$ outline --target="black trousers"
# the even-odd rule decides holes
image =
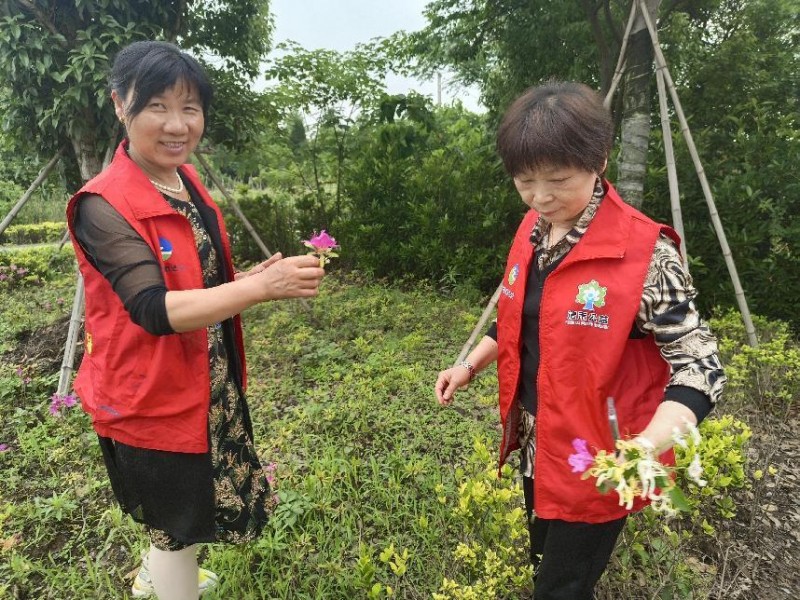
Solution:
[[[531,561],[534,566],[534,600],[592,600],[594,596],[594,587],[607,566],[626,517],[604,523],[583,523],[533,517],[533,502],[534,494],[532,478],[523,477],[523,486],[530,538]]]

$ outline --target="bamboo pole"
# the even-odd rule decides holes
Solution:
[[[273,253],[268,249],[260,237],[235,200],[229,193],[221,181],[213,171],[205,158],[199,152],[195,152],[195,156],[206,171],[213,182],[223,195],[248,232],[259,247],[264,255],[268,258],[272,257]]]
[[[76,351],[82,319],[84,306],[84,281],[82,275],[78,272],[75,292],[71,316],[59,378],[57,390],[57,394],[64,396],[68,392],[71,382],[71,374],[73,370]]]
[[[711,220],[719,241],[722,251],[733,285],[737,302],[742,316],[749,345],[753,347],[757,346],[758,342],[755,330],[733,258],[706,176],[673,81],[668,70],[666,61],[660,46],[656,29],[647,11],[643,0],[638,0],[640,9],[642,12],[651,37],[651,41],[654,48],[657,69],[661,70],[681,126],[681,131],[690,153],[709,209]]]
[[[453,366],[456,366],[465,360],[478,336],[479,332],[483,330],[491,314],[499,299],[502,288],[502,284],[500,284],[495,291],[483,312],[479,320],[461,351]]]
[[[274,255],[266,246],[235,200],[229,193],[212,169],[207,161],[199,152],[195,152],[195,156],[206,171],[213,182],[223,195],[248,232],[266,257],[269,258]],[[305,309],[310,312],[311,308],[308,302],[303,298],[298,298],[300,302]]]
[[[43,182],[57,163],[65,148],[61,147],[50,160],[42,169],[34,181],[19,200],[9,212],[0,224],[0,235],[1,235],[28,201],[36,190]]]
[[[670,122],[667,104],[667,95],[662,70],[656,70],[656,78],[658,90],[660,112],[666,159],[666,164],[668,176],[671,210],[672,208],[673,226],[681,238],[680,249],[684,266],[688,273],[688,262],[685,239],[685,233],[683,225],[674,148],[672,141]]]
[[[635,18],[637,7],[636,0],[633,0],[629,17],[623,37],[620,52],[612,81],[603,103],[606,108],[610,107],[613,96],[620,81],[624,73],[624,68],[626,61],[625,56],[630,35]]]

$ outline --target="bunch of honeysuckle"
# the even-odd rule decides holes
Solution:
[[[594,455],[590,452],[586,440],[575,438],[572,443],[575,453],[569,456],[568,461],[574,473],[582,473],[582,479],[593,477],[600,493],[616,492],[619,498],[619,505],[631,510],[636,497],[650,501],[652,508],[658,512],[673,516],[682,511],[689,510],[689,505],[683,492],[675,483],[675,475],[680,468],[663,465],[659,460],[655,448],[645,437],[616,440],[616,452],[600,450]],[[673,430],[672,440],[674,444],[683,448],[692,458],[688,467],[684,467],[689,481],[700,487],[707,484],[702,478],[703,472],[699,454],[700,434],[695,426],[687,422],[686,433],[681,432],[677,427]]]

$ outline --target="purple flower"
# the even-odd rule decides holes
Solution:
[[[58,418],[61,414],[61,409],[73,407],[77,402],[77,397],[72,394],[62,395],[58,393],[54,393],[51,397],[51,403],[49,409],[49,413],[53,416]]]
[[[58,394],[54,394],[51,398],[51,403],[48,410],[51,416],[56,417],[60,416],[61,400],[60,396]]]
[[[15,371],[17,376],[21,378],[23,377],[24,373],[22,367],[17,367],[16,371]]]
[[[323,229],[318,235],[314,235],[308,240],[303,241],[304,245],[312,249],[316,252],[326,252],[338,247],[336,240]]]
[[[1,443],[3,444],[0,444],[0,452],[6,452],[11,450],[9,449],[11,449],[9,445],[5,443]]]
[[[573,449],[576,450],[574,454],[569,455],[568,462],[571,467],[573,473],[583,473],[591,466],[594,461],[594,458],[588,449],[588,445],[587,441],[576,437],[572,442]]]

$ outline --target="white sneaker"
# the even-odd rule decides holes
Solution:
[[[145,598],[154,595],[155,591],[149,571],[148,560],[148,553],[142,554],[142,563],[132,586],[132,595],[136,598]],[[198,590],[201,595],[218,584],[218,576],[210,570],[199,568],[198,577]]]

